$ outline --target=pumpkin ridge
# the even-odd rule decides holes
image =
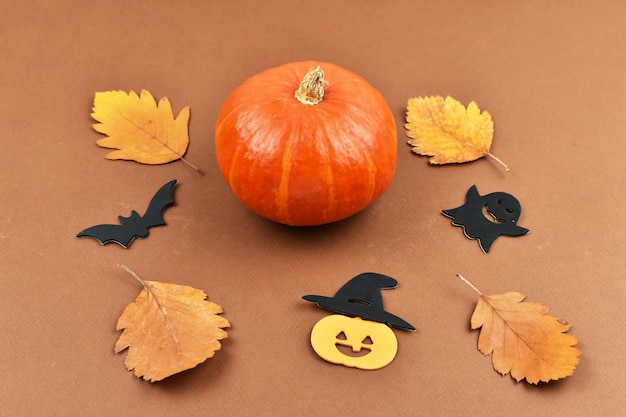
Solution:
[[[277,214],[279,218],[284,219],[288,217],[289,182],[289,178],[292,165],[291,159],[292,153],[292,147],[294,139],[293,129],[289,134],[288,138],[285,144],[284,150],[281,161],[281,171],[280,180],[275,201]]]
[[[325,178],[328,189],[328,200],[326,217],[333,214],[336,211],[337,203],[335,181],[333,167],[331,161],[334,160],[336,152],[333,141],[332,141],[329,129],[330,125],[324,124],[324,131],[325,143],[327,144],[326,148],[325,165],[326,163]]]
[[[374,200],[374,196],[376,191],[376,175],[377,169],[371,157],[370,152],[366,149],[361,149],[365,160],[367,161],[369,177],[369,194],[364,201],[366,207]]]
[[[241,153],[241,149],[243,146],[242,142],[236,146],[236,147],[229,161],[228,176],[228,183],[231,184],[235,184],[233,177],[236,172],[237,171],[233,169],[236,167],[239,157]]]

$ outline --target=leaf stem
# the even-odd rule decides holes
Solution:
[[[505,163],[497,157],[489,152],[487,152],[486,155],[490,157],[496,161],[504,167],[506,171],[510,171],[510,167]]]
[[[135,272],[125,265],[121,264],[117,264],[117,266],[121,268],[130,274],[141,283],[144,287],[148,288],[147,283],[135,273]]]
[[[191,163],[187,161],[184,157],[180,156],[180,160],[184,163],[189,167],[196,171],[197,173],[202,174],[202,172],[198,167]]]
[[[476,292],[481,296],[482,296],[482,293],[470,282],[465,278],[459,274],[457,274],[457,277],[467,284],[469,286]]]

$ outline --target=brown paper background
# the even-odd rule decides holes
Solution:
[[[0,7],[0,196],[0,414],[8,416],[173,416],[316,416],[457,416],[626,416],[624,365],[625,238],[626,72],[626,4],[618,1],[472,2],[450,1],[215,1],[91,2],[51,0],[3,3]],[[386,97],[398,124],[398,165],[394,182],[381,199],[366,211],[346,221],[322,228],[296,229],[267,222],[244,209],[228,189],[217,170],[213,143],[214,125],[225,96],[244,79],[270,66],[307,59],[333,62],[362,75]],[[142,288],[115,264],[123,262],[145,278],[190,285],[207,291],[209,299],[222,305],[232,326],[221,351],[199,367],[153,385],[137,378],[123,368],[126,354],[114,354],[116,319]],[[477,295],[454,276],[461,273],[487,294],[516,290],[551,307],[551,314],[567,319],[583,353],[574,376],[537,387],[499,375],[476,348],[477,332],[468,328]],[[376,271],[398,278],[399,288],[383,293],[386,309],[414,324],[417,332],[395,331],[400,345],[396,359],[385,369],[369,372],[332,365],[316,357],[309,344],[310,328],[328,313],[299,298],[306,293],[332,295],[346,280],[363,271]],[[158,167],[105,159],[90,114],[95,91],[149,89],[157,97],[168,96],[176,113],[186,104],[191,108],[189,160],[205,172],[202,177],[179,161]],[[408,97],[449,94],[465,104],[474,99],[495,121],[493,152],[513,168],[508,174],[489,158],[462,165],[434,167],[409,151],[403,126]],[[472,183],[484,194],[500,190],[514,194],[524,206],[519,224],[532,230],[526,237],[498,239],[487,256],[439,211],[460,205]],[[135,241],[129,249],[74,237],[83,228],[143,209],[154,192],[169,179],[177,178],[176,205],[166,212],[167,227],[152,229],[148,239]]]

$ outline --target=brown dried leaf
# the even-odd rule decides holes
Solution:
[[[571,326],[561,319],[547,315],[550,308],[538,302],[524,302],[525,296],[517,292],[509,292],[504,294],[487,296],[481,295],[471,318],[471,329],[481,329],[478,341],[478,349],[485,355],[492,355],[492,362],[495,370],[504,375],[510,372],[511,376],[518,381],[525,379],[528,383],[536,384],[540,381],[547,382],[572,375],[579,360],[580,351],[574,347],[578,341],[576,337],[566,333]],[[477,291],[477,289],[463,278],[459,276]]]
[[[117,322],[116,330],[123,330],[115,346],[115,352],[118,353],[128,348],[128,354],[124,364],[128,370],[134,370],[135,375],[151,382],[158,381],[177,373],[194,367],[214,355],[221,347],[219,340],[226,338],[228,334],[222,329],[230,326],[229,322],[219,314],[223,311],[219,305],[206,300],[206,295],[203,291],[187,286],[151,281],[144,281],[128,268],[120,264],[120,266],[140,281],[144,288],[132,304],[127,306]]]

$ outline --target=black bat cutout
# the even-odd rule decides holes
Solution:
[[[518,200],[510,194],[502,192],[496,192],[481,196],[474,184],[466,193],[466,203],[462,206],[452,209],[441,211],[444,216],[454,219],[452,225],[463,227],[464,234],[471,239],[477,239],[483,252],[488,253],[494,241],[500,236],[520,236],[529,233],[528,229],[518,226],[517,222],[521,214],[521,206]],[[483,207],[493,217],[494,221],[487,220],[483,214]]]
[[[87,228],[77,234],[77,238],[86,237],[97,239],[103,245],[112,242],[118,243],[126,249],[136,237],[141,238],[147,237],[149,233],[149,228],[158,226],[167,225],[162,215],[165,209],[176,203],[173,198],[173,188],[178,180],[174,179],[162,186],[155,194],[151,200],[145,214],[141,217],[134,209],[129,217],[117,216],[121,225],[107,224],[102,224]]]

